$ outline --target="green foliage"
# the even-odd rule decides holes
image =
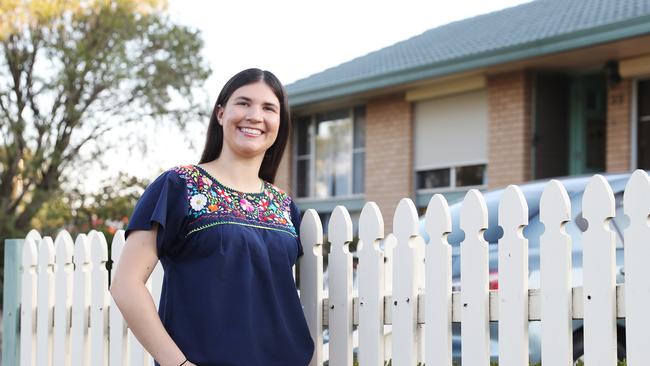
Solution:
[[[173,23],[164,11],[164,2],[157,0],[0,0],[0,242],[7,238],[25,236],[34,221],[44,228],[54,228],[75,217],[74,194],[65,189],[71,177],[81,177],[88,166],[95,166],[110,148],[126,149],[142,141],[137,134],[122,132],[144,122],[173,123],[181,129],[191,121],[204,120],[207,103],[197,101],[194,92],[203,85],[211,71],[202,57],[203,41],[198,31]],[[111,216],[123,210],[127,202],[116,202]],[[73,209],[72,217],[64,211],[67,204]],[[99,203],[104,195],[113,193],[102,192],[95,198]],[[0,259],[5,246],[0,245]],[[98,217],[107,213],[97,212]],[[151,132],[141,129],[142,134]]]

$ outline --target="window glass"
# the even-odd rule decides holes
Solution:
[[[444,168],[442,169],[435,169],[431,170],[421,171],[417,173],[418,189],[419,189],[450,187],[450,168]]]
[[[483,185],[484,181],[485,165],[474,165],[468,166],[456,167],[456,186],[460,187],[463,186],[468,186]]]
[[[342,117],[342,114],[337,114],[331,113],[326,115],[320,115],[317,120],[316,135],[315,167],[316,171],[315,196],[321,198],[334,196],[349,195],[351,186],[350,181],[351,177],[352,159],[352,121],[349,117],[349,112],[347,118],[328,120],[321,119],[324,116],[329,116]]]
[[[296,192],[298,197],[308,197],[309,195],[310,179],[309,159],[300,159],[297,161],[296,182]]]
[[[302,117],[297,120],[294,127],[296,132],[297,138],[297,143],[296,141],[298,155],[305,155],[310,153],[310,145],[309,130],[311,118],[309,117]]]
[[[357,107],[354,111],[354,148],[356,149],[365,147],[365,107]]]
[[[353,170],[353,194],[363,193],[365,189],[365,154],[363,151],[354,153]]]

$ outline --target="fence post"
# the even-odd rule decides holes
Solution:
[[[22,261],[22,255],[23,239],[7,239],[4,243],[5,248],[4,257],[3,312],[3,321],[2,356],[2,365],[19,365],[19,318],[20,306],[21,286],[20,265]]]

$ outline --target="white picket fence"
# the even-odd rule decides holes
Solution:
[[[65,231],[60,232],[54,241],[49,237],[41,238],[38,232],[30,231],[23,244],[23,261],[21,279],[20,332],[20,366],[43,365],[67,365],[82,366],[89,365],[136,366],[153,365],[153,360],[129,331],[123,318],[108,292],[109,276],[106,266],[108,259],[107,243],[102,233],[91,231],[88,235],[80,234],[73,243],[71,236]],[[163,273],[162,268],[158,263],[147,284],[157,305],[159,299]],[[119,260],[125,241],[123,231],[118,231],[112,240],[112,258],[115,263]]]
[[[431,240],[426,244],[420,235],[417,212],[411,200],[403,199],[397,207],[393,222],[394,233],[384,236],[383,221],[377,205],[369,201],[364,207],[359,221],[358,270],[358,294],[352,290],[352,256],[345,244],[352,240],[352,223],[347,210],[339,205],[332,213],[328,228],[329,254],[329,299],[323,289],[323,232],[320,220],[315,211],[307,209],[300,227],[304,253],[300,265],[300,292],[306,318],[316,346],[311,365],[321,365],[327,358],[331,366],[352,365],[354,338],[353,325],[358,325],[358,356],[361,365],[383,365],[389,356],[393,366],[414,365],[421,359],[428,365],[452,366],[452,322],[461,322],[463,365],[489,366],[490,348],[489,321],[498,321],[500,366],[528,365],[528,320],[541,320],[543,365],[559,366],[572,365],[572,319],[584,319],[585,365],[615,366],[617,352],[616,318],[625,317],[628,366],[650,365],[650,311],[650,179],[644,171],[637,171],[630,180],[624,193],[624,211],[631,223],[625,230],[625,284],[617,286],[615,280],[615,237],[606,224],[614,214],[614,198],[610,187],[601,175],[593,177],[583,196],[583,216],[590,222],[584,236],[583,270],[584,286],[576,288],[571,287],[571,240],[564,230],[564,224],[571,219],[569,195],[557,181],[550,181],[541,198],[540,217],[545,226],[541,241],[541,288],[532,290],[528,288],[528,243],[521,233],[528,220],[528,207],[518,187],[509,186],[500,203],[498,220],[505,233],[499,241],[499,291],[488,290],[488,246],[481,235],[487,225],[487,209],[482,195],[474,189],[467,194],[461,212],[461,227],[466,234],[461,246],[461,292],[452,292],[451,249],[445,237],[451,230],[450,212],[445,199],[439,195],[432,197],[426,212],[426,230]],[[32,231],[24,241],[20,333],[20,365],[150,365],[152,360],[129,332],[108,292],[107,243],[99,232],[78,236],[74,244],[69,234],[63,232],[53,241]],[[150,280],[154,299],[159,299],[162,271],[158,267]],[[118,232],[112,243],[113,260],[118,261],[124,243],[123,232]],[[323,331],[329,327],[329,344],[323,345]],[[392,325],[390,338],[385,335],[385,325]]]

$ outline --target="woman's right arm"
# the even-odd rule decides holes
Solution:
[[[121,256],[117,264],[110,288],[110,292],[133,334],[148,352],[163,366],[178,366],[186,359],[182,352],[171,338],[161,322],[151,295],[146,286],[146,282],[158,261],[156,246],[157,224],[149,231],[134,231],[129,235]],[[193,366],[191,362],[187,361],[183,366]]]

